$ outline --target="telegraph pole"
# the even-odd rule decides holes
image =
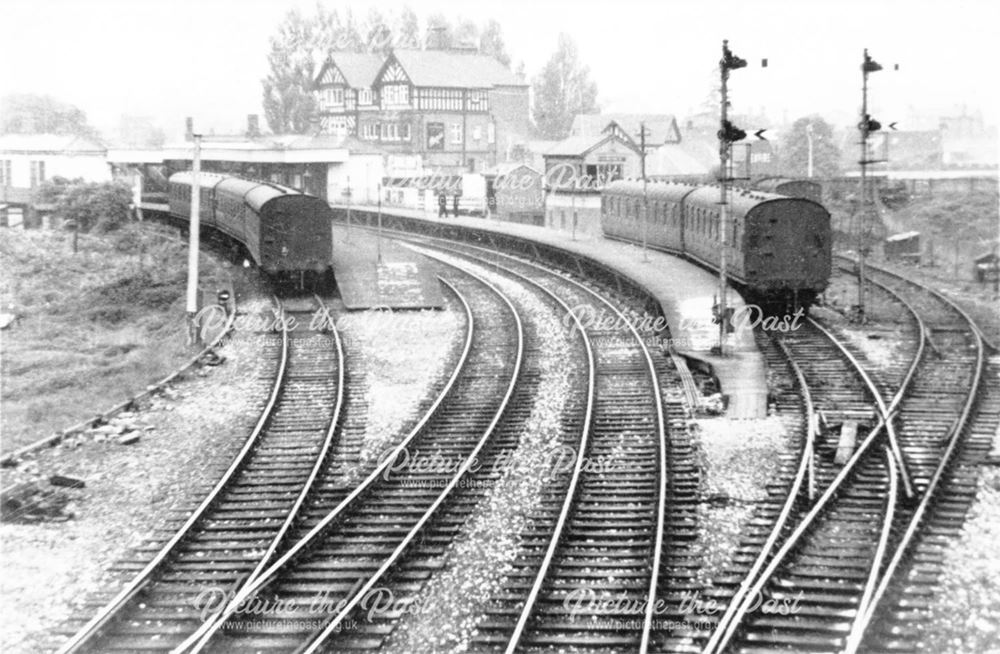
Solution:
[[[858,253],[858,320],[864,323],[866,319],[865,300],[865,261],[868,246],[867,230],[871,207],[869,185],[867,181],[867,166],[875,161],[869,159],[868,138],[870,133],[881,129],[881,124],[868,114],[868,74],[881,70],[882,66],[870,57],[866,47],[861,69],[863,77],[861,115],[861,119],[858,126],[861,134],[859,163],[860,167],[859,210],[857,245]]]
[[[747,61],[732,54],[728,47],[728,40],[723,40],[723,56],[720,61],[721,93],[721,115],[718,136],[720,143],[720,173],[719,177],[720,199],[719,241],[720,245],[718,310],[717,317],[719,324],[719,356],[726,356],[727,299],[727,268],[726,237],[728,222],[728,188],[730,179],[729,162],[732,143],[743,139],[747,135],[744,131],[737,128],[728,120],[728,80],[730,70],[746,67]]]
[[[188,327],[188,345],[196,345],[200,343],[200,335],[196,320],[197,310],[199,249],[200,245],[200,181],[201,134],[192,134],[194,149],[192,163],[189,239],[188,274],[187,280],[186,307]]]

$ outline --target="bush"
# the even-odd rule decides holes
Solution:
[[[113,230],[129,221],[132,192],[128,185],[120,181],[93,183],[56,177],[41,188],[39,198],[44,202],[56,205],[56,215],[68,223],[77,225],[80,231],[101,233]]]

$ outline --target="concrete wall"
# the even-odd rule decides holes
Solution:
[[[347,189],[349,179],[353,203],[370,204],[376,203],[378,198],[378,187],[386,173],[383,155],[377,154],[352,154],[344,164],[329,164],[327,174],[327,192],[329,201],[339,203],[344,201],[343,191]]]

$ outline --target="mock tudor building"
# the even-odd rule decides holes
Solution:
[[[492,57],[462,50],[401,50],[386,55],[333,52],[321,68],[315,84],[319,107],[321,129],[327,133],[351,136],[382,149],[390,155],[390,170],[395,155],[421,156],[422,167],[447,173],[478,172],[510,160],[511,151],[527,142],[530,131],[529,89],[527,84]]]

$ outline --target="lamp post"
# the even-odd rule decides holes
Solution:
[[[377,263],[382,264],[382,245],[381,241],[382,237],[382,183],[379,181],[378,186],[377,222]]]
[[[648,182],[646,170],[646,140],[647,130],[644,121],[640,123],[640,131],[639,135],[640,139],[641,161],[641,177],[643,185],[643,205],[642,228],[642,243],[643,261],[648,263],[648,251],[647,247],[648,235],[648,222],[649,218],[648,203]]]
[[[352,194],[350,180],[350,176],[347,176],[347,186],[344,192],[346,199],[347,206],[346,213],[347,222],[346,233],[346,241],[350,243],[351,237],[351,196]]]

